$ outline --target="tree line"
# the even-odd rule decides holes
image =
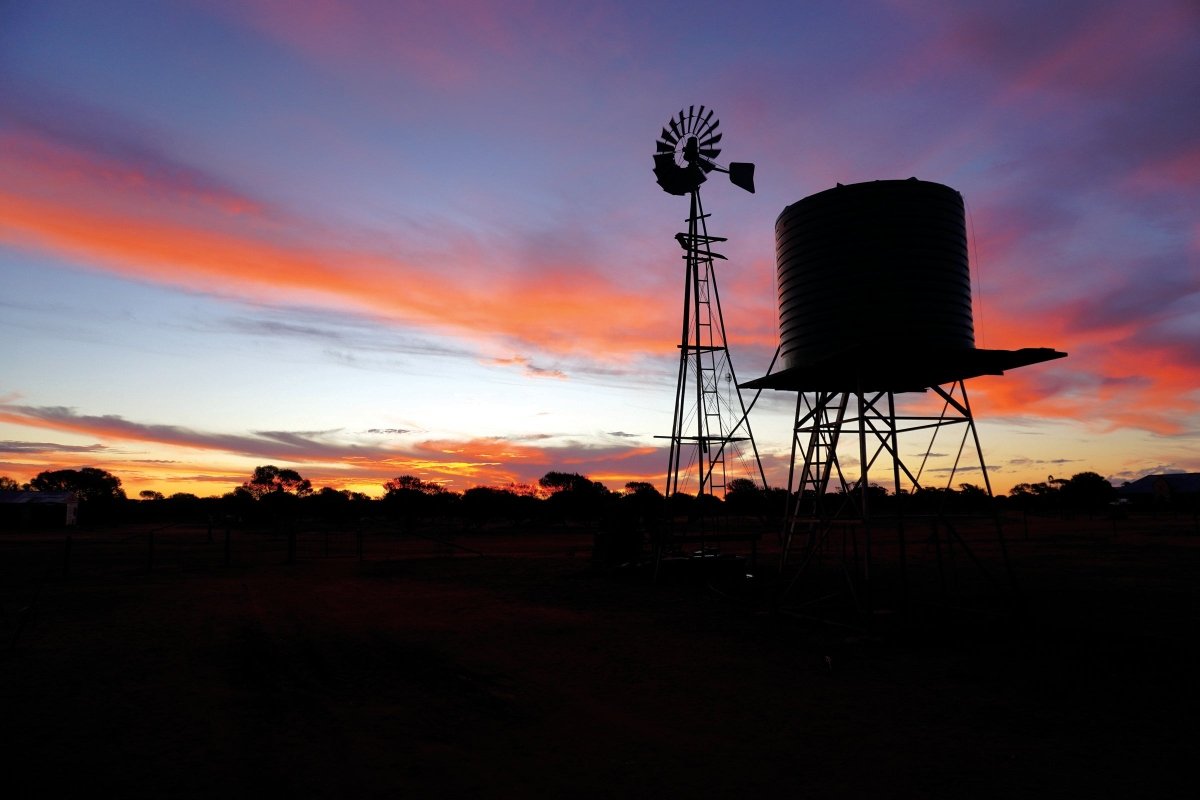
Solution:
[[[480,526],[499,521],[571,525],[589,524],[645,525],[666,516],[720,515],[771,520],[783,517],[788,500],[785,489],[761,487],[749,478],[730,481],[724,499],[678,494],[668,498],[649,482],[633,481],[617,492],[580,474],[550,470],[534,484],[515,484],[504,487],[477,486],[458,493],[413,475],[402,475],[382,483],[383,497],[376,499],[360,492],[324,487],[317,489],[295,469],[260,465],[247,480],[220,497],[202,497],[186,492],[167,495],[149,490],[140,492],[136,502],[127,498],[120,477],[94,467],[42,471],[25,485],[0,475],[0,490],[71,491],[79,496],[81,520],[86,523],[138,518],[232,517],[249,522],[304,517],[328,522],[386,514],[405,529],[437,520],[456,520],[464,524]],[[985,489],[967,482],[956,489],[923,489],[911,495],[902,491],[898,498],[879,486],[868,487],[868,503],[881,514],[898,509],[902,498],[905,510],[918,513],[983,511],[993,502],[1035,513],[1097,513],[1117,497],[1117,490],[1096,472],[1083,472],[1068,478],[1015,486],[1006,497],[989,498]]]

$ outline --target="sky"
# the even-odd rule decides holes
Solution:
[[[702,190],[710,233],[724,237],[718,283],[738,380],[765,375],[778,342],[773,221],[788,204],[837,184],[915,176],[961,191],[968,213],[976,344],[986,348],[1055,347],[1070,357],[967,383],[994,489],[1092,470],[1117,483],[1159,471],[1200,471],[1200,9],[1195,0],[927,2],[923,0],[706,3],[453,2],[254,0],[0,0],[0,473],[24,483],[42,470],[96,466],[120,476],[127,492],[223,494],[248,479],[257,464],[293,467],[315,484],[380,494],[384,480],[409,473],[453,488],[530,483],[550,470],[582,473],[615,489],[634,479],[663,483],[676,377],[683,266],[674,234],[686,228],[687,200],[661,192],[651,171],[655,140],[669,117],[693,103],[715,109],[725,135],[720,160],[757,164],[754,195],[713,179]],[[786,477],[794,394],[767,392],[750,417],[770,481]]]

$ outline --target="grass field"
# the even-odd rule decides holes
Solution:
[[[914,535],[910,547],[914,621],[843,629],[778,611],[771,602],[772,548],[765,541],[755,582],[712,588],[701,580],[649,586],[638,576],[592,566],[587,532],[475,532],[424,538],[368,529],[360,546],[355,532],[302,531],[291,564],[284,536],[234,529],[226,565],[223,531],[190,526],[115,528],[73,533],[69,552],[62,532],[0,535],[4,789],[5,796],[236,797],[269,793],[311,797],[1075,797],[1191,797],[1197,736],[1195,691],[1200,540],[1190,517],[1119,520],[1037,519],[1005,526],[1023,613],[942,613],[928,604],[928,546]],[[953,563],[952,589],[979,597],[975,566],[961,557]],[[1002,572],[996,548],[978,547],[978,557],[991,572]],[[843,563],[832,545],[824,566]]]

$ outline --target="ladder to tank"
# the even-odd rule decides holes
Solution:
[[[789,493],[795,492],[792,508],[789,512],[782,545],[784,564],[798,534],[804,534],[809,547],[813,546],[826,518],[823,507],[834,470],[838,470],[838,479],[844,486],[837,455],[837,448],[849,401],[847,393],[818,392],[810,399],[805,393],[799,393],[797,399],[797,425],[793,435],[793,468],[797,461],[795,450],[803,445],[803,457],[798,475],[789,475]],[[807,434],[807,441],[801,442],[801,434]],[[812,503],[811,511],[806,509],[806,503]]]
[[[719,237],[703,236],[703,249],[697,249],[696,300],[697,343],[696,350],[696,365],[699,375],[700,407],[704,420],[699,434],[700,445],[705,451],[708,493],[723,497],[726,489],[725,450],[725,433],[722,417],[719,387],[718,355],[725,351],[714,343],[710,282],[712,274],[712,254],[708,247],[709,242],[724,241]]]

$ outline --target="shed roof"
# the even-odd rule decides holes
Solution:
[[[1156,485],[1162,480],[1170,487],[1171,491],[1187,493],[1200,492],[1200,471],[1192,473],[1171,473],[1148,475],[1121,487],[1119,491],[1128,494],[1154,494]]]
[[[7,504],[56,504],[69,505],[78,503],[78,497],[75,492],[65,491],[42,492],[38,491],[1,491],[0,496],[0,503]]]

